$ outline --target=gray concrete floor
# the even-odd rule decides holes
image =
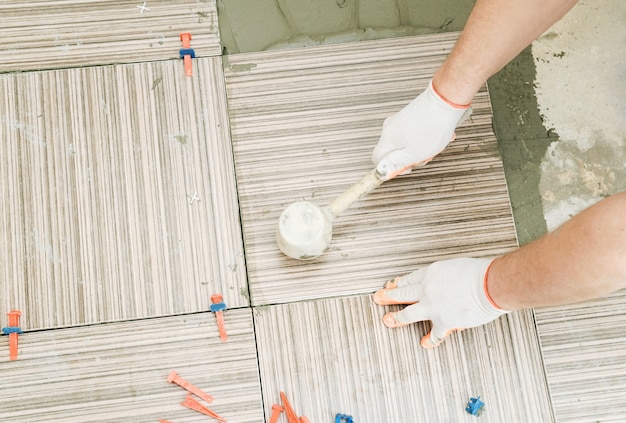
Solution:
[[[626,43],[626,30],[622,24],[626,17],[626,3],[616,0],[602,0],[591,2],[580,1],[570,14],[488,81],[494,113],[494,126],[500,145],[520,244],[524,244],[540,236],[583,208],[604,197],[626,189],[626,126],[624,105],[617,103],[626,78],[623,47]],[[221,37],[226,54],[397,36],[462,30],[474,0],[229,0],[218,2]]]
[[[550,144],[542,160],[539,188],[548,229],[552,229],[577,212],[611,194],[626,190],[626,107],[623,102],[626,84],[626,54],[623,49],[626,44],[626,3],[619,0],[582,1],[574,9],[533,44],[533,56],[536,67],[536,91],[539,109],[546,127],[554,130],[559,136],[558,142]]]

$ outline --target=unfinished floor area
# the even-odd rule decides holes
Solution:
[[[534,220],[541,207],[539,182],[526,203],[519,187],[530,181],[515,163],[512,144],[533,133],[533,142],[555,138],[549,130],[538,136],[538,106],[526,112],[527,124],[512,119],[513,104],[504,100],[513,90],[523,97],[532,83],[517,61],[481,90],[473,101],[474,114],[458,128],[456,139],[425,168],[387,182],[334,221],[332,245],[324,255],[307,263],[285,257],[274,241],[278,216],[287,205],[301,199],[324,206],[372,168],[370,157],[384,120],[420,93],[452,48],[473,2],[443,2],[424,16],[412,2],[314,1],[306,14],[298,2],[229,3],[203,0],[93,2],[87,0],[47,1],[34,7],[12,0],[1,4],[0,115],[0,207],[4,216],[0,236],[6,252],[0,258],[0,323],[8,327],[7,312],[21,310],[17,361],[9,358],[9,335],[0,336],[0,422],[201,422],[218,420],[183,406],[188,392],[167,380],[172,371],[215,398],[211,403],[199,401],[230,423],[269,422],[283,391],[297,415],[315,423],[334,422],[337,414],[351,415],[355,422],[471,422],[478,418],[465,412],[469,399],[478,397],[487,404],[479,419],[485,422],[622,422],[626,415],[625,293],[574,306],[511,313],[483,327],[456,333],[432,352],[419,348],[419,340],[429,329],[429,322],[389,331],[380,319],[394,307],[375,306],[370,295],[387,280],[445,258],[500,256],[546,230]],[[180,33],[191,32],[191,76],[185,68]],[[328,7],[337,9],[337,21],[327,20],[323,38],[311,19],[323,20]],[[220,294],[227,309],[216,314],[214,294]],[[221,339],[217,322],[223,316],[227,339]],[[261,31],[269,22],[274,32]]]

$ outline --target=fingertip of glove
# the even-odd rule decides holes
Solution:
[[[382,180],[386,181],[393,178],[393,165],[387,157],[385,157],[377,163],[375,168],[377,176]]]
[[[382,320],[384,325],[389,328],[397,328],[409,325],[411,323],[401,323],[397,322],[396,317],[397,313],[399,312],[390,312],[386,314],[385,315]]]
[[[433,341],[432,336],[432,330],[420,340],[420,346],[425,349],[433,349],[438,346],[451,334],[458,331],[462,331],[464,328],[453,328],[446,331],[443,337],[436,341]]]
[[[440,341],[436,343],[433,343],[431,337],[431,333],[428,333],[428,334],[422,337],[420,341],[420,345],[423,349],[430,350],[431,350],[438,346],[444,340],[440,340]]]
[[[390,304],[389,299],[386,294],[387,290],[388,289],[381,289],[383,290],[376,291],[373,296],[373,300],[375,304],[380,305],[388,305]]]
[[[389,305],[409,305],[414,304],[418,301],[409,301],[397,300],[392,298],[387,295],[389,291],[396,288],[390,288],[388,289],[383,289],[375,292],[373,297],[373,301],[378,305],[384,306]]]
[[[384,285],[384,289],[394,289],[398,287],[398,281],[400,278],[400,276],[398,276],[391,280],[388,280]]]
[[[375,292],[373,296],[373,300],[375,304],[380,305],[385,305],[398,304],[386,295],[389,290],[397,288],[397,281],[399,277],[394,278],[396,279],[390,280],[384,283],[384,288]]]

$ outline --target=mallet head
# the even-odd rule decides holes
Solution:
[[[327,249],[330,244],[332,233],[332,212],[326,208],[323,209],[312,203],[307,201],[298,201],[287,207],[281,214],[279,221],[277,232],[277,242],[280,249],[283,253],[292,258],[302,260],[311,260],[320,256]]]

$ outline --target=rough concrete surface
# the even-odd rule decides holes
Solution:
[[[410,35],[461,30],[474,4],[474,0],[439,0],[434,8],[432,0],[229,0],[218,0],[219,21],[223,44],[227,53],[249,52],[288,47],[295,47],[351,41],[384,38],[401,35]]]
[[[548,229],[552,229],[581,210],[607,196],[626,189],[626,108],[624,101],[626,82],[626,25],[626,3],[621,0],[580,1],[568,15],[533,43],[532,50],[536,68],[537,102],[546,127],[554,130],[560,137],[547,148],[541,164],[540,190]]]
[[[554,133],[546,130],[538,110],[534,85],[535,69],[530,48],[527,48],[487,82],[493,107],[494,127],[498,140],[503,161],[517,232],[518,242],[523,245],[545,234],[546,229],[539,186],[541,163],[547,148],[558,136]]]

